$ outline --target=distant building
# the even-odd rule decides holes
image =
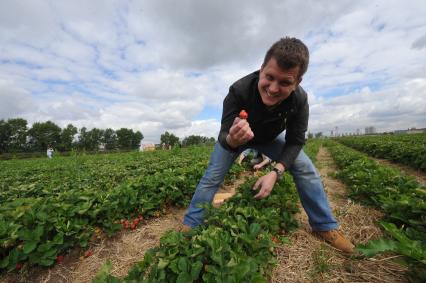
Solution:
[[[365,129],[365,133],[366,135],[371,134],[375,134],[376,132],[376,131],[375,127],[371,126],[370,127],[366,127]]]
[[[397,130],[393,132],[396,134],[411,134],[422,133],[426,133],[426,128],[422,128],[418,129],[414,128],[410,128],[406,130]]]
[[[147,144],[142,144],[140,148],[140,151],[154,151],[156,148],[155,144],[151,143]]]

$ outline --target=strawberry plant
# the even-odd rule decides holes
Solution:
[[[290,177],[287,175],[275,188],[269,197],[260,201],[253,198],[254,194],[251,188],[254,184],[254,180],[250,180],[238,189],[239,193],[217,209],[207,204],[205,224],[187,233],[172,231],[168,232],[161,238],[159,246],[146,252],[143,261],[136,264],[122,281],[127,282],[238,282],[246,281],[251,282],[267,282],[271,269],[275,263],[273,250],[275,245],[273,236],[293,229],[298,226],[292,215],[298,211],[296,204],[297,195]],[[107,262],[93,282],[120,282],[121,280],[108,274],[113,266]]]
[[[397,170],[380,165],[376,162],[369,159],[364,155],[339,144],[329,142],[327,145],[339,167],[336,176],[348,185],[350,192],[350,197],[369,205],[373,205],[382,209],[385,213],[385,221],[381,224],[385,230],[394,240],[380,240],[371,242],[367,245],[359,248],[365,255],[371,255],[383,251],[394,251],[408,257],[407,261],[412,270],[416,270],[415,274],[426,274],[426,189],[416,182],[413,178],[401,175]]]
[[[171,152],[167,151],[88,156],[59,157],[49,163],[44,160],[14,160],[0,162],[0,199],[2,203],[0,207],[0,270],[14,270],[17,263],[27,263],[33,265],[49,266],[55,263],[59,254],[63,255],[74,246],[87,247],[91,239],[96,239],[100,232],[110,235],[123,228],[124,224],[120,223],[120,219],[131,219],[127,225],[129,229],[136,229],[143,218],[156,217],[170,205],[185,206],[189,203],[193,191],[207,164],[211,148],[207,147],[195,147]]]

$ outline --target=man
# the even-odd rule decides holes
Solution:
[[[184,231],[203,223],[203,209],[197,206],[201,203],[210,203],[234,161],[241,152],[248,148],[256,149],[271,158],[276,164],[271,172],[259,178],[252,189],[259,190],[254,199],[261,199],[267,197],[273,189],[274,185],[282,175],[284,171],[289,171],[294,180],[303,206],[309,218],[309,222],[314,233],[341,251],[352,253],[354,246],[337,230],[338,224],[332,214],[320,177],[311,161],[302,149],[308,124],[309,109],[306,93],[300,85],[303,76],[307,69],[309,61],[309,51],[303,42],[298,39],[286,37],[273,44],[266,54],[260,70],[250,74],[237,81],[230,87],[229,92],[224,101],[220,133],[212,154],[207,170],[197,186],[187,213],[184,218]],[[243,108],[248,114],[248,119],[241,119],[237,116]]]

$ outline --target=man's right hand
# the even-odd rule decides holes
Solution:
[[[231,148],[235,148],[246,143],[252,139],[254,138],[254,133],[253,133],[247,120],[245,119],[241,119],[238,117],[236,117],[232,125],[226,138],[226,140],[228,144]]]

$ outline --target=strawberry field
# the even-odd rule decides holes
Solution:
[[[363,136],[342,137],[337,139],[340,143],[366,153],[372,156],[387,159],[399,163],[404,164],[423,171],[426,172],[426,133],[421,134],[391,135]]]
[[[100,232],[111,235],[124,227],[134,229],[142,219],[160,215],[169,206],[187,206],[195,186],[205,169],[211,148],[204,147],[177,151],[168,151],[90,156],[80,156],[57,158],[50,160],[41,159],[4,161],[0,163],[0,247],[0,270],[8,271],[30,265],[50,266],[61,259],[61,255],[74,246],[87,247],[90,240]],[[129,224],[128,219],[134,219]]]
[[[204,172],[212,147],[195,147],[169,151],[139,152],[104,155],[78,155],[51,159],[13,160],[0,162],[0,231],[1,251],[0,267],[2,274],[16,270],[20,273],[35,266],[48,267],[63,261],[73,249],[80,247],[85,258],[92,255],[91,245],[102,235],[110,236],[123,229],[132,231],[145,224],[147,219],[160,217],[172,206],[187,207],[196,185]],[[94,282],[242,282],[267,282],[271,280],[271,271],[277,263],[276,248],[290,242],[290,232],[297,228],[298,223],[293,216],[299,211],[297,194],[290,176],[286,174],[266,199],[254,201],[252,188],[255,178],[247,178],[237,189],[237,194],[218,208],[207,206],[206,224],[187,233],[170,231],[162,235],[159,245],[146,251],[143,258],[134,264],[126,276],[117,278],[111,274],[115,266],[108,260],[99,270]],[[389,252],[402,256],[402,265],[409,266],[412,278],[423,278],[426,264],[425,240],[426,236],[426,225],[425,188],[409,177],[401,176],[399,172],[379,165],[364,155],[334,142],[326,142],[327,149],[333,156],[339,169],[334,175],[348,185],[349,197],[360,203],[380,209],[385,215],[380,224],[387,236],[358,247],[367,256]],[[321,142],[309,142],[303,150],[315,161]],[[232,183],[245,168],[234,165],[225,183]]]
[[[340,169],[335,175],[348,185],[350,197],[365,204],[379,207],[386,214],[380,224],[390,237],[373,241],[364,246],[358,248],[367,256],[371,256],[381,252],[393,251],[405,256],[405,264],[409,266],[414,277],[426,278],[426,188],[415,181],[413,177],[403,176],[398,170],[383,166],[356,151],[330,141],[327,146]]]

